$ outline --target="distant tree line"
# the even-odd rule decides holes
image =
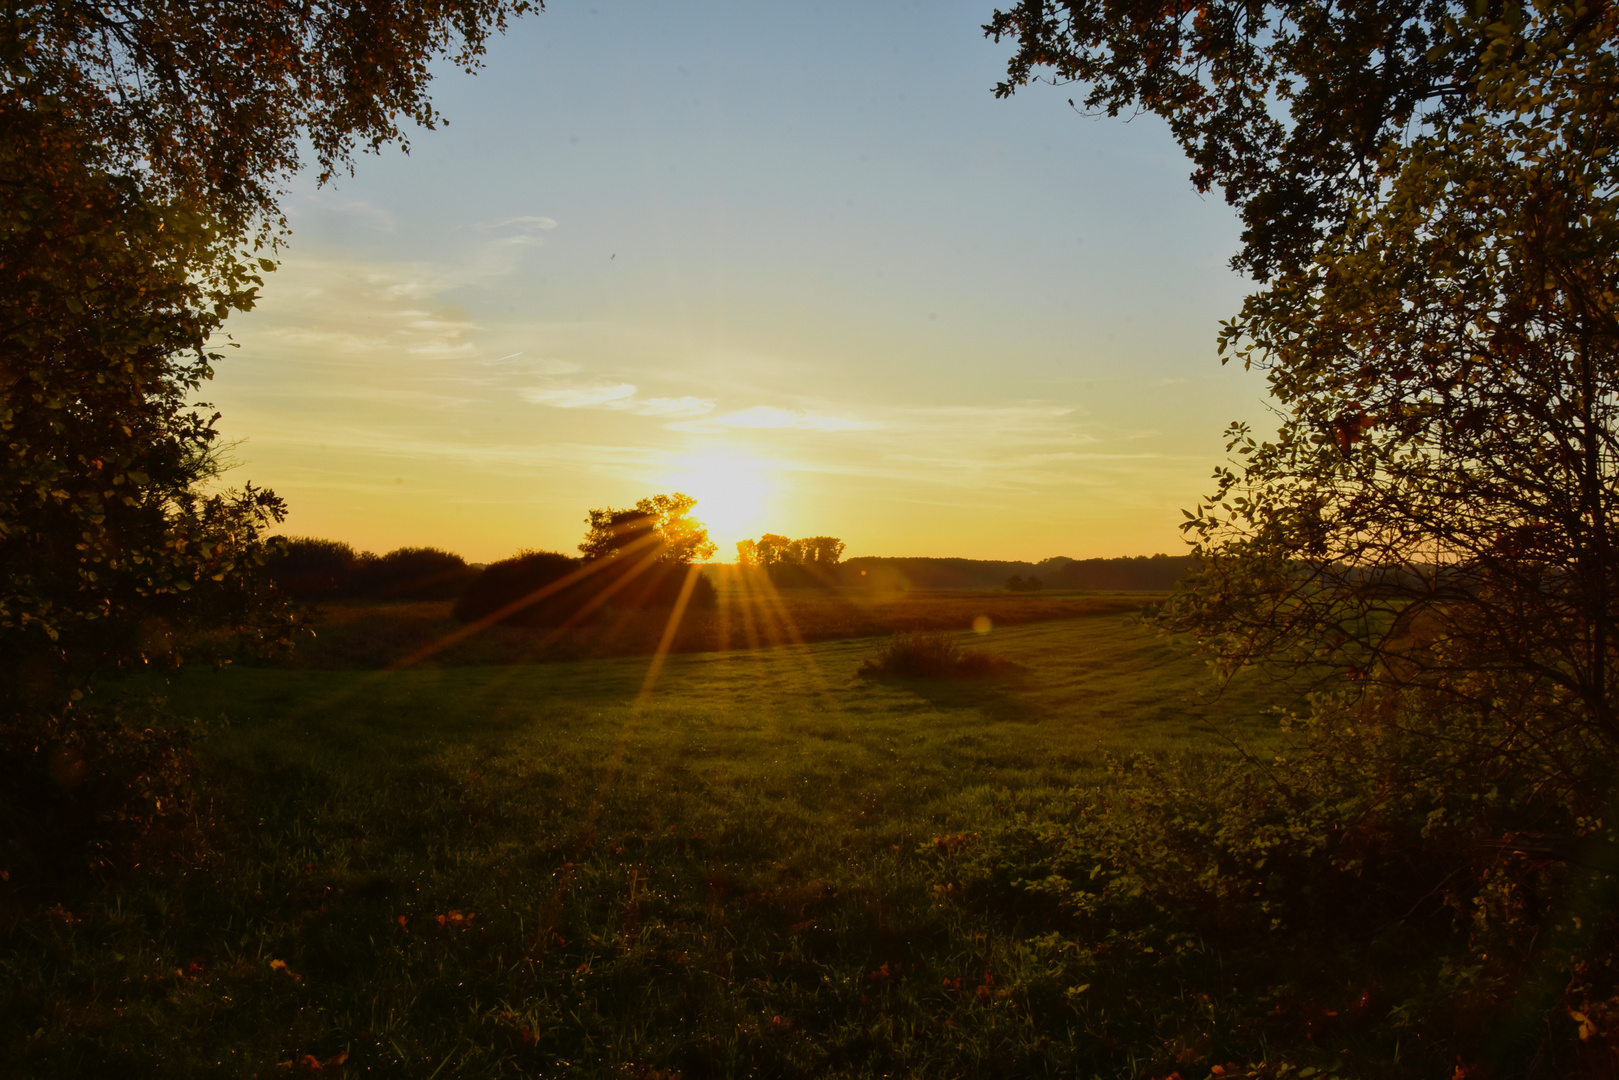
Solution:
[[[978,560],[959,558],[897,558],[858,556],[839,565],[839,578],[842,584],[884,588],[937,589],[1008,589],[1015,592],[1041,589],[1168,592],[1193,564],[1190,556],[1160,555],[1076,560],[1059,556],[1036,563],[1020,561]]]
[[[841,539],[827,535],[795,539],[767,532],[756,541],[750,539],[737,542],[738,566],[763,569],[773,584],[780,588],[805,587],[833,588],[840,583],[838,572],[839,561],[846,546]]]

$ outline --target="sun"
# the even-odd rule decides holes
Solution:
[[[720,547],[716,558],[727,561],[734,557],[735,542],[754,537],[769,529],[775,486],[769,468],[755,459],[732,453],[715,452],[688,456],[677,460],[667,475],[667,488],[689,495],[698,501],[692,515],[708,527],[710,539]]]

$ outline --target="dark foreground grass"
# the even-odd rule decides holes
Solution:
[[[554,1075],[728,1077],[1150,1075],[1154,1060],[1085,1034],[1045,929],[1052,918],[1020,895],[962,896],[951,864],[1010,816],[1048,813],[1072,784],[1095,781],[1109,752],[1225,753],[1204,720],[1232,714],[1260,738],[1258,694],[1232,696],[1211,709],[1188,700],[1206,684],[1201,664],[1119,616],[1030,625],[990,635],[994,651],[1030,669],[1017,683],[870,682],[853,677],[877,641],[670,658],[649,695],[646,660],[382,672],[240,670],[189,675],[173,689],[182,707],[215,720],[203,750],[216,815],[216,852],[192,873],[163,881],[134,879],[29,916],[15,902],[28,883],[11,881],[0,974],[0,1074],[29,1077],[370,1075],[432,1078]]]

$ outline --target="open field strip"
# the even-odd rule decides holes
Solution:
[[[1016,679],[952,684],[870,682],[854,672],[881,642],[870,639],[742,652],[670,656],[647,693],[647,658],[378,672],[247,669],[188,673],[173,689],[180,710],[216,720],[202,748],[220,814],[218,850],[203,868],[165,886],[134,881],[65,915],[11,926],[0,1003],[7,1046],[25,1045],[26,1076],[286,1076],[277,1063],[344,1059],[349,1074],[422,1077],[547,1075],[828,1076],[1130,1073],[1070,1023],[1075,1014],[1050,956],[1031,943],[1017,889],[968,896],[954,891],[950,859],[1015,816],[1061,814],[1068,786],[1097,780],[1107,753],[1229,753],[1204,721],[1233,716],[1250,738],[1266,730],[1259,693],[1232,693],[1210,706],[1191,699],[1209,684],[1202,663],[1125,615],[1033,623],[971,640],[1030,669]]]

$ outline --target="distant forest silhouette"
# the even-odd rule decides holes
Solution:
[[[885,588],[942,589],[986,589],[1007,587],[1014,578],[1024,582],[1036,577],[1045,589],[1117,591],[1168,591],[1192,564],[1192,556],[1160,555],[1076,560],[1064,557],[1049,558],[1040,562],[983,560],[961,558],[885,557],[858,556],[841,563],[838,576],[843,584]]]
[[[525,551],[488,565],[469,564],[458,554],[432,547],[403,547],[378,556],[339,541],[297,536],[286,540],[269,562],[270,577],[287,596],[304,601],[456,601],[456,615],[465,620],[480,619],[515,599],[554,584],[579,571],[588,559],[555,552]],[[1046,590],[1167,591],[1191,564],[1191,556],[1161,555],[1078,560],[1056,557],[1039,562],[953,558],[862,556],[839,562],[832,558],[755,562],[777,588],[863,588],[885,590],[982,590],[1026,587],[1035,580]],[[623,580],[635,564],[627,561],[563,587],[508,622],[552,626],[610,587],[617,607],[666,607],[675,603],[684,581],[684,564],[656,562]],[[714,606],[713,584],[705,574],[694,586],[687,603],[697,609]],[[626,542],[635,543],[637,526],[627,521]]]

